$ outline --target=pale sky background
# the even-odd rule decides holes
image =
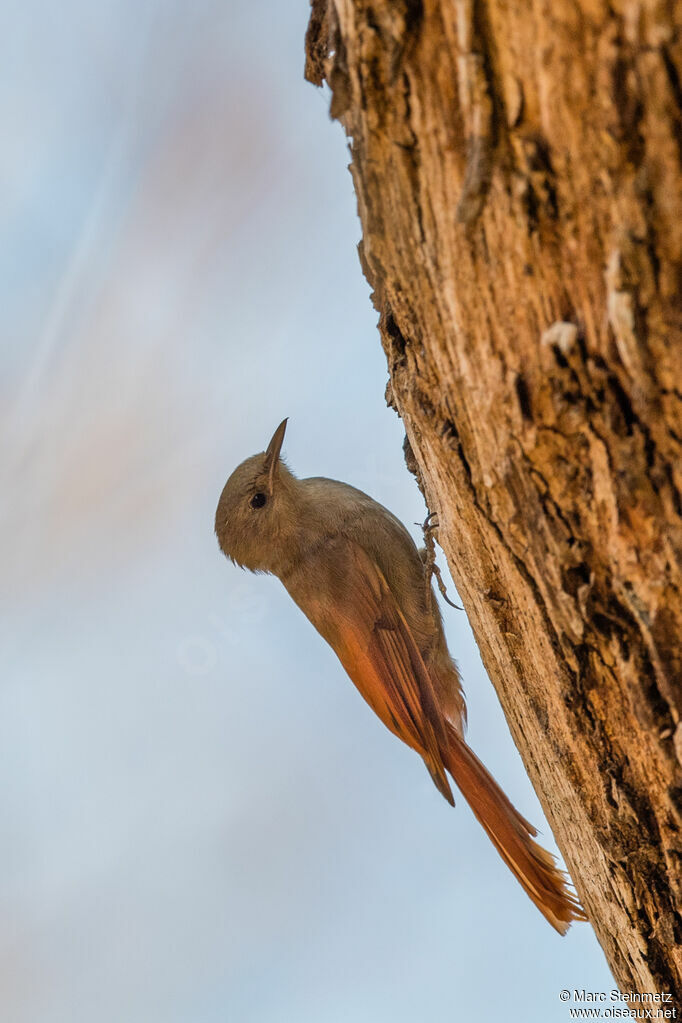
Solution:
[[[418,759],[375,720],[328,649],[273,579],[243,574],[220,556],[213,533],[213,513],[223,483],[238,461],[264,447],[282,417],[291,417],[284,451],[294,472],[338,477],[365,489],[411,525],[426,512],[402,460],[400,422],[383,402],[386,368],[355,246],[360,236],[343,132],[327,118],[328,97],[303,81],[303,41],[309,5],[225,0],[65,0],[59,3],[0,4],[1,229],[0,506],[2,681],[0,685],[0,938],[1,1018],[8,1023],[411,1023],[428,1019],[562,1023],[570,1017],[558,997],[562,987],[609,990],[614,984],[588,925],[558,938],[517,885],[463,803],[449,809]],[[470,741],[518,806],[551,838],[480,661],[464,614],[445,608],[447,631],[469,694]]]

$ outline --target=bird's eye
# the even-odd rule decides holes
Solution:
[[[259,509],[263,507],[267,502],[267,498],[265,494],[261,492],[257,492],[251,499],[250,503],[251,507],[255,509]]]

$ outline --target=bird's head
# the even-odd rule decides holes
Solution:
[[[215,529],[221,551],[235,563],[254,572],[271,572],[277,575],[291,558],[293,537],[296,529],[295,492],[296,481],[280,457],[280,453],[287,425],[287,418],[278,427],[264,452],[251,456],[236,468],[225,484],[216,510]]]

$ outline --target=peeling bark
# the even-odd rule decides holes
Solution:
[[[682,1002],[682,303],[682,6],[665,0],[559,0],[521,4],[495,0],[315,0],[308,36],[308,78],[332,87],[331,111],[350,136],[353,176],[363,228],[361,264],[372,287],[391,378],[391,401],[402,417],[429,508],[440,516],[440,539],[511,730],[616,979],[625,991],[670,992]]]

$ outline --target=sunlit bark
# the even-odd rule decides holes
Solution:
[[[402,417],[430,509],[440,516],[440,539],[509,725],[615,976],[624,990],[682,994],[682,726],[682,304],[682,120],[682,5],[651,0],[514,3],[497,0],[314,0],[308,43],[307,76],[332,87],[332,109],[351,139],[352,169],[363,228],[361,263],[373,289],[390,373],[392,402]]]

